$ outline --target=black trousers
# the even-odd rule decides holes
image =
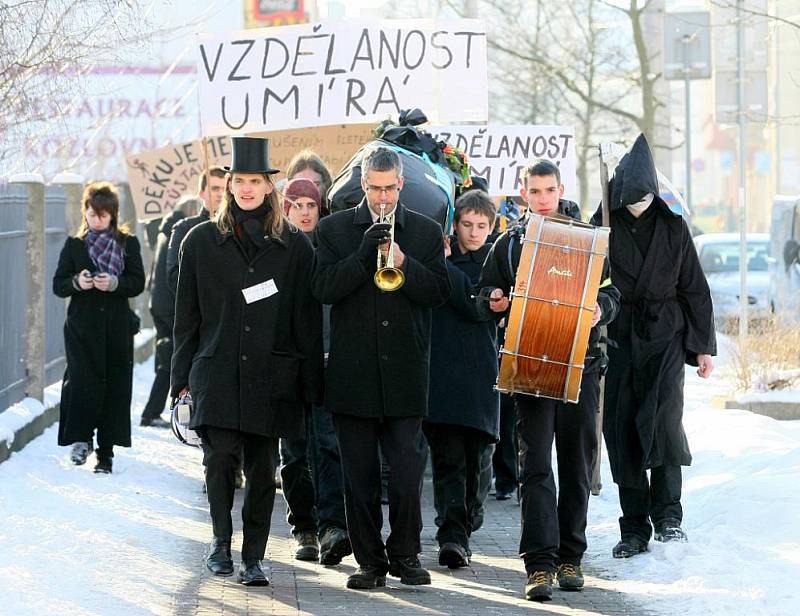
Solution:
[[[680,502],[682,489],[682,471],[680,466],[665,465],[651,469],[649,481],[647,473],[643,472],[640,478],[640,487],[632,488],[619,486],[620,502],[623,514],[619,521],[622,537],[630,535],[637,536],[646,542],[650,539],[652,532],[651,524],[657,527],[666,522],[679,526],[683,516],[682,507]]]
[[[427,445],[422,430],[420,417],[387,418],[365,418],[342,414],[334,414],[334,423],[340,450],[344,480],[345,504],[347,524],[355,559],[360,566],[370,565],[388,571],[388,560],[418,555],[421,551],[420,535],[422,530],[421,499],[423,476],[427,459]],[[381,469],[379,446],[390,466],[389,491],[389,519],[391,530],[385,545],[382,538],[383,515],[381,505]]]
[[[507,394],[500,394],[500,409],[499,440],[495,447],[492,461],[495,478],[495,489],[504,492],[516,492],[519,480],[518,461],[518,452],[516,432],[516,417],[515,398]]]
[[[483,502],[478,503],[480,497],[482,464],[487,442],[491,442],[491,436],[478,430],[462,426],[425,422],[423,427],[431,452],[435,501],[439,520],[436,538],[440,546],[447,542],[457,543],[469,551],[469,538],[473,531],[473,515],[476,509],[482,508]]]
[[[224,539],[231,539],[233,531],[231,512],[234,501],[236,471],[241,462],[246,480],[242,512],[243,530],[242,561],[262,560],[265,554],[276,490],[275,473],[278,463],[278,439],[214,427],[205,426],[200,429],[206,474],[207,493],[214,536]]]
[[[170,387],[170,368],[173,349],[172,332],[173,323],[169,320],[160,315],[152,314],[154,324],[156,331],[156,346],[154,359],[155,365],[155,375],[148,400],[142,414],[142,419],[153,419],[160,416],[165,409]]]
[[[281,466],[280,473],[283,493],[287,504],[287,520],[293,534],[308,531],[317,531],[315,512],[315,495],[311,472],[309,456],[309,438],[311,418],[310,411],[306,409],[306,436],[298,438],[286,438],[280,439],[280,450]]]
[[[596,416],[599,398],[599,373],[583,374],[580,397],[576,405],[533,396],[517,395],[517,432],[520,444],[522,525],[520,545],[520,553],[524,559],[527,571],[542,570],[553,571],[559,562],[579,564],[586,549],[585,531],[591,482],[592,464],[596,450]],[[552,449],[555,438],[558,472],[558,496],[552,466]]]

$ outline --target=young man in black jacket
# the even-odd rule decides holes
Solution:
[[[525,595],[528,600],[543,601],[551,599],[555,576],[562,590],[581,590],[584,582],[580,563],[586,548],[585,531],[593,461],[597,447],[596,427],[603,357],[599,345],[600,337],[599,326],[609,323],[615,317],[619,304],[619,292],[606,280],[598,295],[578,402],[574,404],[530,395],[516,395],[518,437],[520,448],[522,522],[520,552],[525,562],[527,577]],[[518,224],[497,239],[484,265],[480,287],[496,287],[490,294],[490,308],[499,315],[505,315],[510,304],[509,293],[515,282],[525,228]],[[558,214],[580,219],[578,204],[562,199],[564,190],[558,166],[540,159],[524,170],[521,193],[530,213],[546,216]],[[551,457],[554,437],[556,444],[559,480],[559,493],[557,499]]]
[[[482,509],[486,493],[480,489],[481,467],[486,453],[498,439],[499,395],[494,389],[498,371],[496,344],[497,326],[485,298],[477,294],[476,287],[484,261],[491,247],[486,240],[493,227],[495,208],[489,196],[481,190],[470,190],[457,200],[455,212],[455,237],[445,237],[446,264],[452,287],[447,303],[433,311],[429,413],[423,426],[431,451],[438,530],[436,537],[439,544],[439,563],[452,569],[468,566],[471,554],[469,539],[480,519],[474,518]]]

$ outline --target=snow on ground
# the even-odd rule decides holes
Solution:
[[[113,476],[93,475],[93,457],[84,467],[74,467],[69,460],[69,448],[58,448],[55,426],[0,466],[0,612],[4,614],[66,614],[77,615],[171,613],[171,596],[198,566],[196,561],[210,535],[205,502],[199,492],[202,475],[199,451],[179,444],[169,431],[138,428],[138,419],[148,394],[153,372],[149,364],[136,366],[132,415],[134,444],[131,449],[117,448]],[[684,473],[684,526],[691,540],[686,544],[651,544],[650,552],[625,561],[611,558],[611,549],[618,539],[618,501],[606,458],[603,468],[604,491],[590,501],[587,563],[602,585],[626,593],[651,611],[687,616],[720,614],[789,615],[800,613],[800,537],[800,421],[780,422],[744,411],[712,408],[709,400],[728,391],[724,373],[718,371],[710,382],[700,380],[690,368],[687,372],[685,423],[695,462]]]
[[[611,549],[618,539],[618,504],[616,487],[604,467],[604,489],[599,497],[590,499],[588,557],[610,580],[610,585],[661,613],[691,615],[732,614],[796,616],[800,611],[800,544],[800,421],[780,421],[741,410],[727,410],[710,407],[712,397],[728,393],[725,382],[726,342],[721,340],[720,368],[708,382],[701,379],[688,367],[686,374],[686,398],[684,422],[693,456],[693,465],[684,469],[683,499],[684,525],[690,541],[684,544],[650,542],[650,552],[627,560],[612,559]]]

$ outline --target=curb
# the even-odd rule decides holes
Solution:
[[[10,444],[4,439],[0,439],[0,464],[8,459],[12,453],[21,451],[29,443],[58,421],[59,417],[60,403],[55,402],[41,413],[32,418],[29,422],[16,429]],[[155,331],[142,340],[134,350],[134,364],[142,363],[151,357],[154,352],[154,343]]]
[[[727,400],[725,403],[725,409],[738,409],[745,410],[772,418],[778,420],[795,420],[800,419],[800,404],[791,402],[769,401],[757,401],[741,402],[734,400]]]

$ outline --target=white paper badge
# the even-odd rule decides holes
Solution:
[[[242,290],[243,295],[247,304],[249,304],[269,297],[279,292],[273,279],[269,280],[249,287]]]

